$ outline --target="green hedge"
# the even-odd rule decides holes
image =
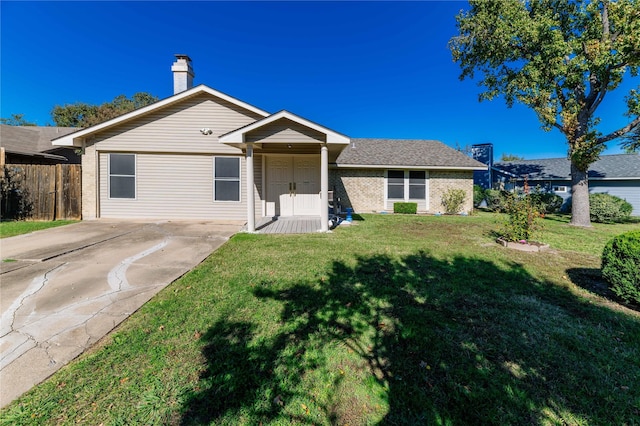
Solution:
[[[634,301],[640,304],[640,230],[625,233],[615,237],[607,243],[603,251],[602,260],[602,275],[609,282],[611,290],[625,301]]]
[[[622,222],[630,217],[633,208],[632,205],[625,200],[615,196],[605,193],[594,193],[589,195],[590,209],[590,216],[592,221],[602,223]]]
[[[394,213],[407,214],[416,214],[417,212],[417,203],[413,202],[398,202],[394,203]]]

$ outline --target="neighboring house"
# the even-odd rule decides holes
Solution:
[[[52,147],[52,140],[79,130],[75,128],[62,127],[18,126],[11,126],[0,123],[0,165],[9,164],[80,164],[80,156],[74,152],[75,148],[63,147]]]
[[[633,207],[632,215],[640,216],[640,154],[619,154],[617,155],[603,155],[588,168],[589,193],[608,193],[627,200]],[[521,186],[526,175],[530,187],[538,186],[562,196],[565,201],[562,208],[567,209],[570,201],[571,195],[570,161],[565,158],[553,158],[551,159],[527,160],[508,162],[499,162],[494,164],[493,171],[494,182],[503,183],[507,185],[511,182]]]
[[[421,212],[441,211],[440,198],[445,189],[455,187],[464,189],[467,194],[466,212],[472,210],[472,172],[487,167],[438,142],[372,139],[353,139],[287,111],[272,114],[204,85],[192,87],[193,73],[190,57],[177,54],[172,68],[174,79],[174,95],[168,98],[97,125],[53,140],[55,146],[82,149],[83,218],[177,218],[246,220],[248,231],[255,231],[256,219],[275,216],[321,216],[322,231],[327,229],[330,190],[344,207],[351,207],[357,212],[390,211],[395,201],[416,201]]]

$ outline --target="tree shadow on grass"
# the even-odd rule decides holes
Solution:
[[[293,282],[275,289],[267,281],[253,289],[257,304],[278,302],[282,307],[276,331],[267,337],[254,324],[220,319],[204,334],[206,366],[196,391],[185,396],[182,424],[224,423],[253,424],[276,422],[291,424],[517,424],[568,423],[619,424],[640,418],[640,365],[637,356],[640,345],[640,321],[584,302],[561,287],[534,279],[522,266],[514,263],[503,267],[484,260],[470,258],[438,259],[423,251],[402,257],[382,255],[355,258],[353,263],[334,262],[328,275],[313,282]],[[329,347],[344,348],[347,374],[327,377],[319,386],[327,394],[319,399],[307,384],[317,371],[332,369],[336,352],[323,351]],[[349,374],[359,372],[370,379],[367,386],[349,379]],[[374,408],[380,392],[385,403],[384,410]],[[286,405],[293,401],[307,401],[302,409]],[[371,393],[361,392],[362,387],[374,389]]]
[[[617,295],[610,289],[609,285],[602,275],[601,270],[596,268],[571,268],[566,270],[569,279],[576,285],[590,292],[633,310],[640,312],[640,306],[636,304],[630,303],[625,301]]]

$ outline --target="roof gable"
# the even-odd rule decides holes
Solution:
[[[336,162],[338,167],[379,167],[390,168],[394,167],[446,169],[486,170],[487,166],[446,145],[441,142],[432,140],[382,139],[352,139],[351,145],[343,150]]]
[[[171,105],[174,105],[192,97],[203,94],[207,94],[221,99],[238,107],[249,111],[260,116],[268,116],[269,113],[254,106],[239,100],[221,92],[204,85],[199,85],[193,88],[174,95],[147,106],[143,107],[102,123],[78,131],[69,135],[59,138],[53,139],[53,145],[60,146],[81,146],[84,138],[96,133],[122,124]]]
[[[304,134],[314,139],[319,139],[320,135],[324,135],[324,141],[328,144],[336,144],[345,145],[349,144],[350,139],[346,136],[306,119],[284,110],[269,116],[221,136],[220,142],[236,146],[241,146],[249,142],[256,142],[257,140],[254,136],[258,131],[266,129],[267,133],[272,129],[279,131],[295,128],[297,132],[301,132],[304,127]]]

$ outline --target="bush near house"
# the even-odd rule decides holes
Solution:
[[[476,208],[480,205],[485,198],[485,190],[479,185],[474,185],[473,188],[473,206]]]
[[[589,195],[590,207],[590,215],[593,222],[604,223],[621,222],[629,218],[633,209],[632,205],[625,200],[615,196],[605,193],[595,193]]]
[[[564,201],[562,197],[556,194],[549,192],[538,190],[536,190],[531,193],[532,201],[537,207],[540,212],[544,214],[555,213],[559,211]]]
[[[398,202],[394,203],[394,213],[405,214],[416,214],[417,212],[417,203],[413,202]]]
[[[609,282],[611,290],[617,295],[627,302],[634,301],[640,304],[640,230],[625,233],[615,237],[607,243],[603,251],[602,258],[602,275]]]
[[[451,214],[449,215],[457,214],[461,212],[465,202],[466,198],[466,194],[464,190],[460,189],[450,188],[443,194],[442,198],[441,203],[444,208],[446,214]]]
[[[487,204],[487,208],[492,211],[497,212],[506,212],[507,210],[509,200],[513,197],[513,194],[507,191],[494,189],[489,189],[485,191],[485,197]]]

